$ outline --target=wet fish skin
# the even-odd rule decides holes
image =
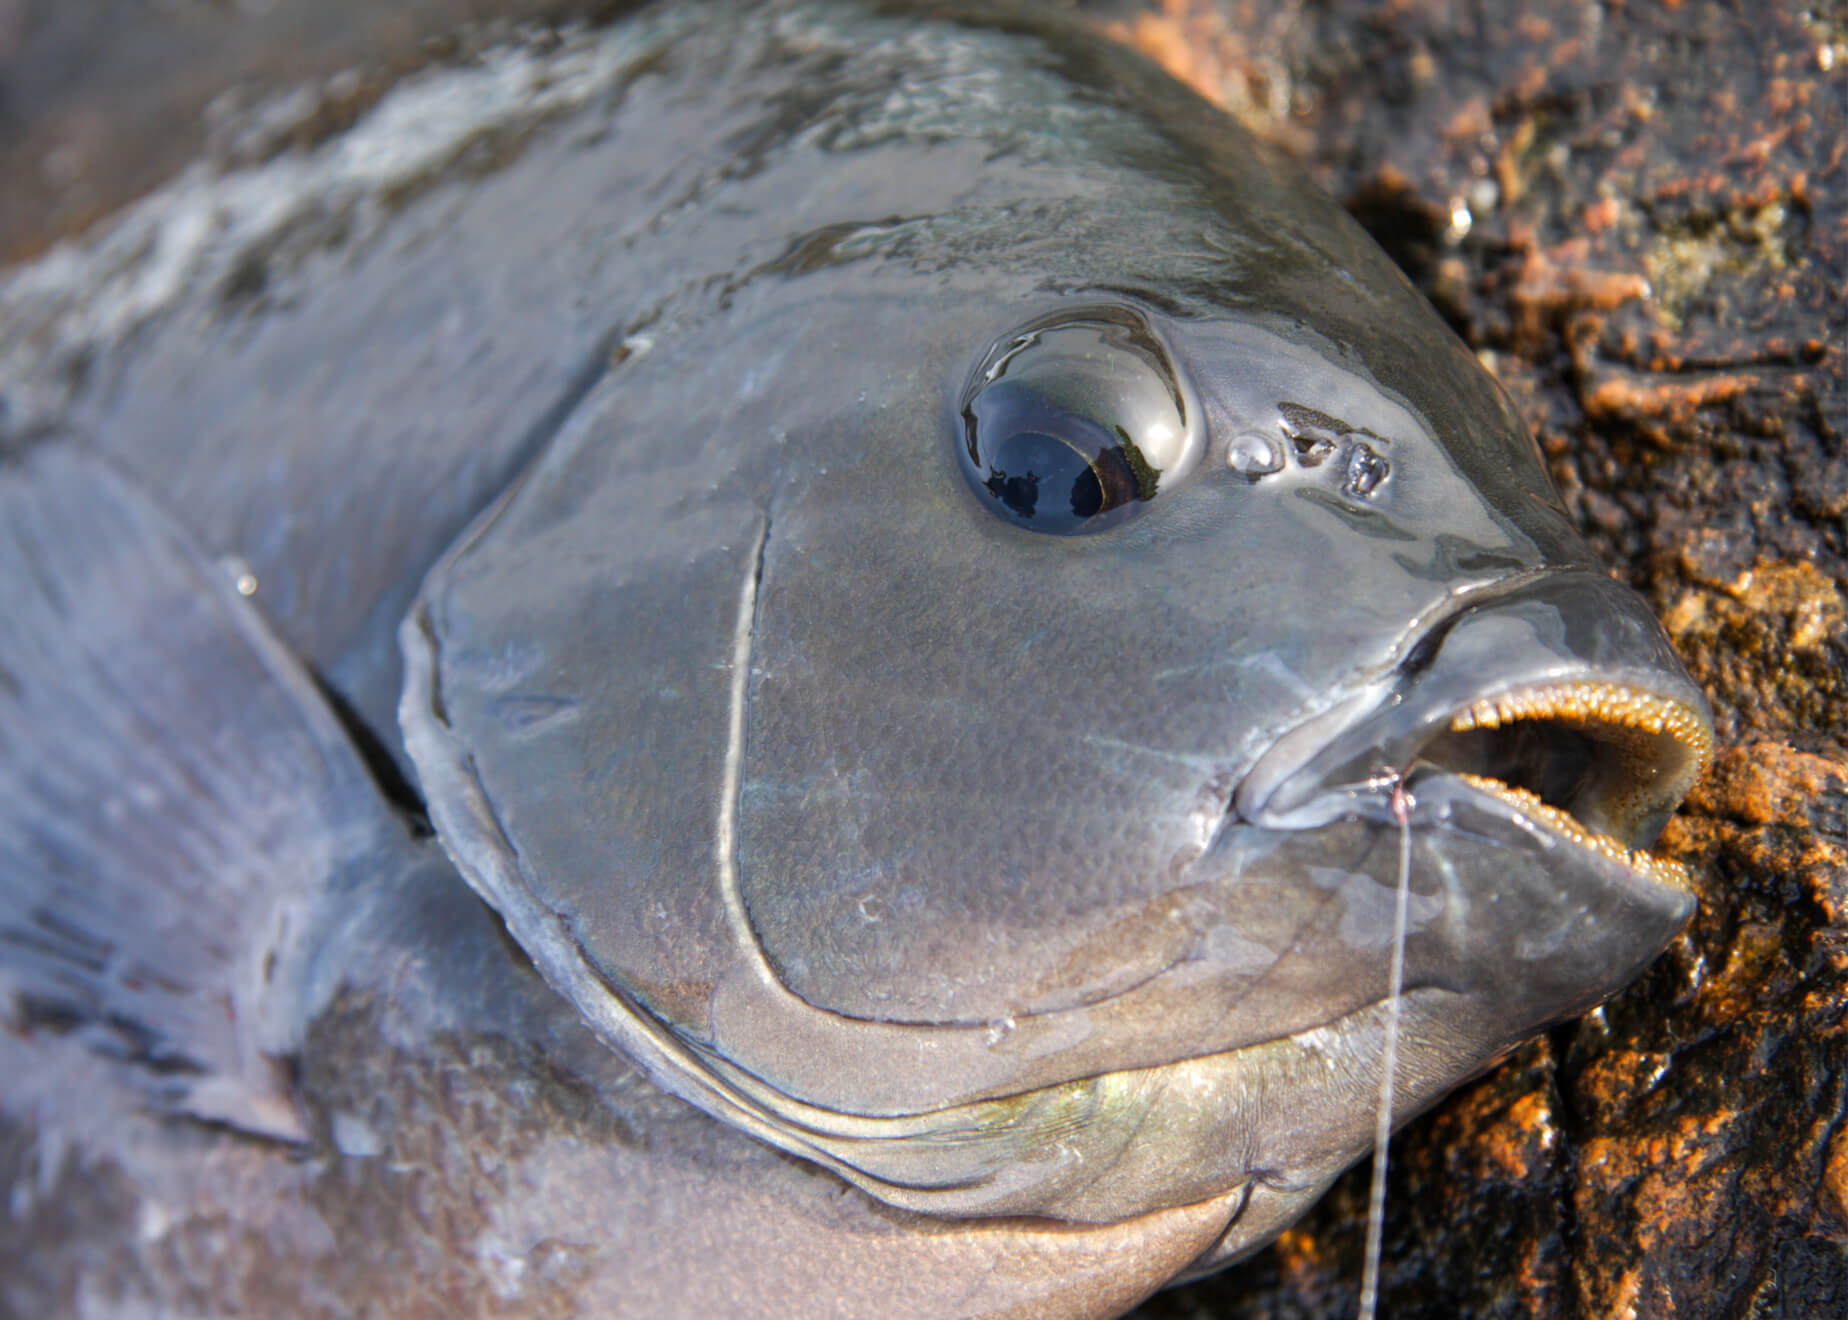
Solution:
[[[102,1249],[111,1287],[256,1299],[306,1276],[351,1299],[388,1277],[420,1306],[584,1305],[646,1314],[749,1299],[771,1314],[826,1296],[843,1311],[1109,1314],[1178,1270],[1258,1246],[1366,1142],[1389,834],[1382,793],[1306,775],[1325,746],[1354,762],[1424,738],[1437,714],[1482,690],[1485,635],[1511,683],[1601,676],[1699,705],[1638,603],[1596,578],[1508,404],[1356,227],[1284,165],[1126,56],[1038,21],[935,27],[875,10],[793,6],[716,35],[631,26],[616,71],[476,179],[439,165],[315,209],[227,254],[205,249],[138,334],[83,342],[84,318],[39,321],[50,354],[90,350],[93,376],[47,409],[145,484],[207,553],[237,554],[279,629],[389,744],[398,683],[393,634],[411,601],[406,732],[441,839],[565,1000],[542,988],[428,843],[393,842],[405,881],[331,886],[300,989],[301,1097],[315,1161],[149,1121],[105,1086],[83,1123],[46,1115],[108,1070],[43,1043],[7,1041],[44,1079],[12,1113],[41,1155],[68,1129],[102,1156],[105,1216],[73,1232],[40,1182],[15,1259]],[[1690,902],[1572,854],[1452,783],[1424,777],[1407,1104],[1419,1104],[1546,1019],[1596,1000],[1666,940]],[[1130,309],[1168,346],[1214,447],[1113,538],[1038,538],[993,516],[948,461],[959,392],[988,342],[1073,305]],[[642,1074],[752,1132],[820,1160],[909,1211],[879,1207],[653,1090]],[[1229,464],[1231,440],[1285,422],[1306,447],[1254,481]],[[1124,1175],[1090,1180],[1043,1157],[1073,1118]],[[916,1143],[895,1131],[961,1104],[977,1140]],[[264,1224],[206,1266],[191,1263],[186,1238],[227,1222]],[[1508,906],[1453,900],[1487,853]],[[381,811],[345,789],[327,795],[316,829]],[[1344,742],[1395,695],[1419,720]],[[930,1210],[1057,1213],[1071,1222],[931,1219]],[[1365,443],[1392,471],[1363,491],[1349,462]],[[1318,608],[1314,628],[1290,627],[1255,595]],[[185,1225],[124,1246],[127,1221],[162,1223],[178,1204]],[[537,454],[506,504],[426,570]],[[1509,960],[1507,938],[1536,924],[1554,943]],[[1316,871],[1312,916],[1271,926]],[[389,1263],[408,1243],[425,1263],[408,1282]],[[1287,1083],[1288,1112],[1252,1099]],[[1167,1103],[1185,1079],[1208,1103]]]
[[[1491,691],[1610,683],[1699,717],[1701,703],[1641,602],[1593,569],[1509,403],[1355,224],[1283,163],[1166,84],[1137,87],[1130,115],[1118,73],[1062,59],[1054,91],[1017,71],[1004,110],[954,44],[938,64],[913,59],[896,109],[883,90],[843,126],[827,112],[727,188],[729,208],[786,236],[721,295],[722,315],[686,322],[594,387],[510,497],[431,571],[401,634],[409,672],[399,718],[444,844],[554,984],[663,1086],[901,1206],[939,1214],[1042,1214],[1099,1223],[1252,1187],[1229,1252],[1251,1246],[1365,1147],[1386,958],[1383,893],[1396,857],[1386,785],[1455,712]],[[1547,1022],[1597,1001],[1644,964],[1692,910],[1688,891],[1557,850],[1456,779],[1422,774],[1407,1112]],[[1094,537],[1038,536],[999,516],[943,456],[977,365],[1065,317],[1142,327],[1199,429],[1199,463],[1169,473],[1146,513]],[[1274,471],[1236,470],[1229,446],[1252,435],[1278,446]],[[856,210],[790,190],[819,161]],[[1402,701],[1418,718],[1391,741],[1352,739]],[[1300,784],[1324,743],[1359,772]],[[1698,753],[1662,747],[1663,801]],[[713,361],[751,364],[729,387],[701,374]],[[1306,729],[1319,741],[1300,758],[1275,749]]]

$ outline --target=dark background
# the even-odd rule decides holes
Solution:
[[[1392,1147],[1382,1314],[1395,1317],[1584,1316],[1803,1318],[1848,1316],[1848,383],[1844,376],[1844,300],[1848,295],[1848,6],[1776,4],[1362,0],[1102,0],[1075,6],[1302,159],[1369,227],[1510,390],[1538,435],[1572,510],[1621,575],[1652,599],[1717,710],[1722,740],[1714,770],[1670,828],[1666,846],[1696,870],[1703,906],[1691,929],[1643,979],[1592,1018],[1557,1029],[1408,1129]],[[281,150],[340,129],[407,70],[489,43],[512,22],[595,16],[627,6],[586,0],[0,0],[0,262],[40,253],[199,157]],[[1367,1177],[1360,1169],[1280,1243],[1241,1268],[1149,1302],[1144,1317],[1338,1317],[1355,1313]],[[285,133],[240,134],[248,107],[304,87]]]

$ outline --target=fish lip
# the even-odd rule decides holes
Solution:
[[[1631,847],[1614,835],[1590,829],[1568,811],[1546,802],[1532,792],[1491,777],[1445,770],[1420,761],[1407,776],[1413,787],[1408,791],[1415,811],[1419,787],[1443,782],[1452,794],[1472,796],[1478,805],[1596,864],[1600,861],[1616,867],[1630,880],[1686,894],[1697,892],[1691,871],[1683,862],[1645,847]]]
[[[1247,770],[1233,792],[1226,822],[1287,830],[1313,829],[1350,816],[1392,823],[1395,791],[1412,773],[1447,772],[1501,814],[1518,816],[1553,840],[1622,864],[1627,871],[1679,881],[1648,849],[1678,803],[1704,770],[1714,748],[1711,712],[1646,602],[1627,586],[1600,574],[1560,568],[1531,573],[1462,596],[1406,637],[1390,666],[1358,675],[1318,712],[1284,732]]]
[[[1499,813],[1581,853],[1594,854],[1640,878],[1688,892],[1693,882],[1685,866],[1649,849],[1663,821],[1703,773],[1711,758],[1714,736],[1710,717],[1702,705],[1638,679],[1580,675],[1501,684],[1418,712],[1397,691],[1355,720],[1352,701],[1335,712],[1350,718],[1307,757],[1293,747],[1294,765],[1265,765],[1262,758],[1233,794],[1231,811],[1265,828],[1311,829],[1342,816],[1360,815],[1389,822],[1408,805],[1398,795],[1410,790],[1413,824],[1418,825],[1417,788],[1447,779]],[[1532,786],[1472,768],[1459,750],[1467,739],[1544,740],[1549,734],[1580,743],[1589,759],[1579,801],[1551,802]],[[1532,766],[1532,783],[1544,781],[1545,766]],[[1382,734],[1389,725],[1400,726],[1396,736]]]

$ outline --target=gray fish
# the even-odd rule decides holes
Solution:
[[[1394,1118],[1411,1115],[1542,1027],[1595,1005],[1647,965],[1694,909],[1688,876],[1646,849],[1707,758],[1711,717],[1643,603],[1593,562],[1506,397],[1353,221],[1288,164],[1133,55],[1032,12],[796,4],[664,7],[408,81],[342,136],[235,171],[198,168],[112,224],[1,283],[0,966],[13,1026],[0,1040],[9,1214],[0,1235],[6,1305],[18,1314],[1106,1315],[1266,1244],[1373,1144],[1402,843],[1411,856]]]

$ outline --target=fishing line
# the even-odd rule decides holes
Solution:
[[[1387,1168],[1402,1002],[1405,945],[1407,936],[1411,841],[1409,822],[1412,805],[1401,774],[1393,789],[1390,808],[1399,827],[1399,864],[1382,1073],[1376,1121],[1363,1275],[1358,1313],[1359,1320],[1375,1320],[1377,1310]]]

